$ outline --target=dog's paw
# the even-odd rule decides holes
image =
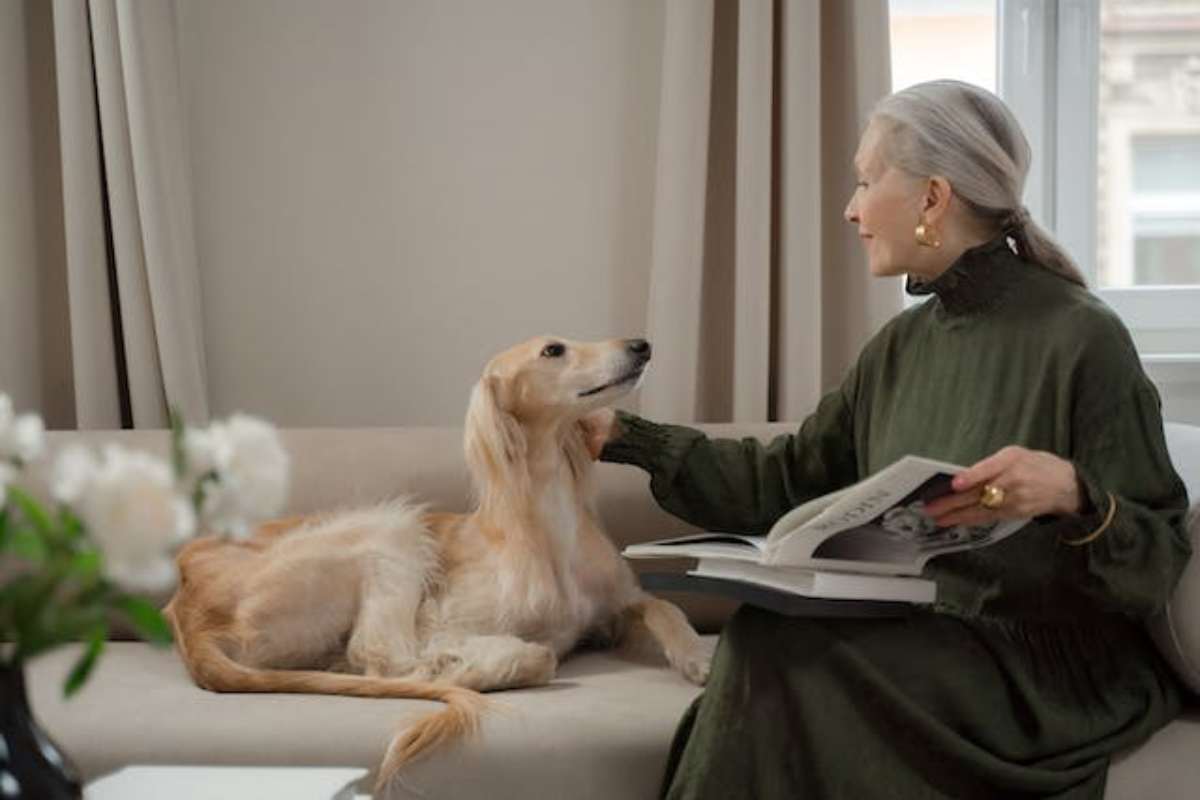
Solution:
[[[403,674],[405,678],[424,682],[443,681],[451,681],[464,667],[463,659],[457,654],[448,652],[437,652],[431,654],[427,654],[419,661],[409,666]]]
[[[557,671],[558,661],[555,651],[551,648],[539,645],[534,645],[529,648],[521,660],[521,670],[524,684],[532,686],[544,685],[552,681]]]
[[[683,657],[676,662],[676,668],[685,678],[694,684],[701,686],[705,685],[709,675],[711,660],[710,654],[704,650],[699,650]]]

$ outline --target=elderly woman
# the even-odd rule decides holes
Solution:
[[[826,395],[798,432],[770,442],[712,440],[690,428],[657,424],[625,413],[591,418],[593,451],[606,460],[634,464],[650,472],[653,495],[668,511],[705,528],[764,532],[777,517],[799,503],[859,480],[909,453],[971,465],[955,478],[955,493],[927,507],[942,526],[1032,516],[1033,523],[994,547],[937,557],[926,569],[940,586],[936,607],[896,619],[790,618],[743,606],[723,632],[705,693],[685,714],[673,743],[663,790],[667,798],[880,798],[1102,797],[1109,757],[1147,737],[1179,712],[1181,692],[1139,622],[1164,604],[1191,551],[1182,526],[1188,499],[1166,453],[1158,397],[1120,320],[1090,292],[1070,258],[1031,219],[1019,202],[1031,154],[1015,117],[997,97],[967,84],[938,80],[885,97],[874,112],[854,160],[858,179],[844,217],[859,230],[873,276],[907,275],[907,292],[930,297],[895,317],[868,343],[840,387]]]

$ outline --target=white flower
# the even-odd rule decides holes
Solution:
[[[41,456],[44,449],[44,425],[39,415],[32,413],[26,413],[15,417],[11,400],[7,395],[0,394],[0,458],[8,460],[17,460],[22,463],[27,463]]]
[[[51,482],[51,495],[55,500],[68,505],[74,504],[89,486],[99,468],[99,461],[90,449],[79,445],[74,445],[63,450],[56,459]]]
[[[232,443],[224,431],[224,426],[214,425],[207,429],[187,429],[184,434],[183,443],[186,458],[187,478],[191,483],[211,472],[225,469],[232,460]]]
[[[13,454],[23,462],[28,463],[40,457],[43,453],[45,444],[44,425],[40,416],[30,413],[19,415],[11,430],[11,446]]]
[[[132,590],[153,591],[169,588],[175,580],[175,569],[171,553],[172,548],[190,536],[196,526],[190,503],[176,493],[171,471],[165,462],[148,454],[109,446],[105,450],[101,461],[88,463],[88,456],[68,451],[60,461],[54,489],[57,496],[75,498],[70,504],[104,555],[105,571],[111,579]]]
[[[286,499],[288,479],[288,456],[273,425],[249,415],[235,414],[225,422],[215,422],[206,430],[190,430],[185,433],[184,444],[190,477],[193,481],[209,473],[215,473],[215,478],[204,483],[200,512],[203,523],[208,527],[241,539],[250,534],[252,524],[280,512]]]

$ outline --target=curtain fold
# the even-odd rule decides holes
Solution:
[[[646,330],[658,353],[670,353],[668,358],[655,358],[655,376],[644,387],[640,400],[643,411],[663,418],[685,420],[694,418],[701,359],[697,343],[700,339],[707,173],[709,139],[710,93],[713,53],[713,0],[666,0],[665,9],[653,229]]]
[[[76,426],[81,429],[121,428],[123,380],[119,373],[110,290],[108,248],[90,33],[87,7],[75,0],[53,0],[53,23],[62,184],[63,219],[67,278],[67,301]]]
[[[732,408],[732,420],[740,422],[760,421],[769,418],[771,297],[772,235],[773,134],[774,8],[768,0],[740,0],[738,6],[735,182],[734,259],[735,285]]]
[[[866,340],[903,305],[899,281],[871,279],[855,231],[841,217],[853,185],[852,156],[872,105],[891,87],[886,0],[721,0],[700,3],[666,0],[654,229],[647,332],[655,347],[655,371],[641,393],[638,411],[653,418],[682,422],[800,420],[813,408],[822,393],[838,383]]]
[[[197,263],[191,204],[188,152],[183,122],[173,4],[168,0],[90,0],[85,6],[71,0],[54,0],[54,14],[70,325],[78,427],[165,427],[169,408],[177,408],[189,422],[204,423],[209,417]]]

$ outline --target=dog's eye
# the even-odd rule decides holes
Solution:
[[[546,345],[541,352],[541,356],[547,358],[556,358],[562,356],[565,352],[566,349],[564,345],[560,343],[552,343]]]

